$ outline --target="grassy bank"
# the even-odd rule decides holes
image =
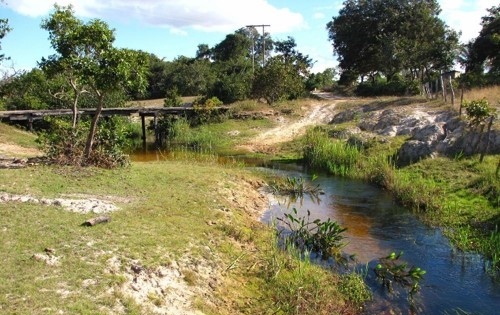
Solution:
[[[404,139],[396,137],[390,141],[379,141],[373,140],[357,145],[355,141],[349,143],[330,136],[338,133],[337,127],[325,127],[308,132],[305,138],[304,155],[306,162],[313,167],[324,169],[333,174],[361,179],[374,183],[392,192],[397,200],[408,207],[413,208],[422,219],[431,225],[440,226],[458,248],[465,250],[474,250],[482,253],[491,260],[496,269],[500,268],[500,239],[498,227],[500,226],[500,182],[497,174],[495,174],[499,156],[487,156],[483,163],[479,163],[479,157],[459,158],[452,159],[443,157],[423,160],[405,167],[396,168],[393,157]]]
[[[0,192],[16,195],[28,195],[39,198],[99,199],[114,203],[121,209],[110,214],[111,222],[90,227],[82,226],[83,221],[98,215],[69,212],[59,203],[48,205],[30,202],[11,201],[0,203],[0,236],[0,259],[2,266],[0,273],[0,312],[8,314],[56,314],[60,312],[74,314],[147,314],[167,309],[174,313],[193,313],[195,309],[207,314],[307,314],[328,313],[355,314],[362,299],[359,292],[365,288],[358,276],[340,277],[276,248],[273,230],[257,221],[259,213],[268,203],[254,190],[260,180],[245,170],[192,160],[151,163],[135,163],[124,169],[108,170],[40,166],[21,169],[0,169]]]

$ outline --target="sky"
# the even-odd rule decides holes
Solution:
[[[28,70],[34,68],[41,59],[54,53],[50,46],[47,32],[40,27],[42,21],[52,12],[55,1],[60,5],[73,5],[77,17],[85,21],[96,18],[105,21],[116,33],[115,47],[142,50],[169,61],[181,56],[194,57],[199,44],[208,44],[211,48],[222,41],[227,35],[244,26],[265,24],[271,26],[264,28],[274,40],[285,40],[289,36],[294,37],[299,51],[307,55],[314,61],[313,72],[320,72],[329,67],[335,67],[337,64],[325,25],[342,9],[342,0],[159,0],[4,0],[0,7],[0,18],[7,18],[12,29],[1,42],[1,52],[12,59],[3,63],[3,69]],[[462,32],[461,41],[465,42],[477,36],[481,28],[480,24],[481,18],[487,14],[486,9],[495,5],[495,0],[439,0],[442,11],[440,16],[451,29]]]

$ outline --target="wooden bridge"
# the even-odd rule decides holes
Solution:
[[[101,112],[101,117],[120,116],[128,116],[137,115],[141,117],[143,146],[145,147],[146,143],[146,128],[145,117],[153,117],[153,121],[155,133],[155,142],[159,141],[159,135],[157,131],[157,120],[159,115],[188,115],[194,113],[194,107],[125,107],[123,108],[103,108]],[[0,120],[7,119],[11,121],[27,121],[31,131],[33,121],[42,119],[48,116],[68,116],[73,115],[73,111],[70,109],[56,109],[54,110],[22,110],[0,111]],[[96,109],[94,108],[79,108],[77,112],[78,116],[85,115],[95,115]],[[228,107],[218,107],[213,110],[222,111],[226,111]]]

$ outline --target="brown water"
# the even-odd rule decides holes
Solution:
[[[367,282],[374,292],[375,301],[366,306],[366,314],[480,314],[487,315],[500,314],[500,283],[495,281],[485,270],[485,262],[480,255],[460,252],[451,246],[449,240],[443,236],[440,229],[428,227],[421,223],[411,212],[395,203],[390,195],[377,187],[358,181],[326,176],[320,176],[313,184],[319,184],[325,193],[319,203],[307,196],[301,201],[294,202],[283,200],[277,204],[273,204],[263,218],[263,222],[270,222],[295,206],[304,217],[310,211],[312,220],[317,218],[324,219],[330,218],[339,222],[341,226],[347,227],[346,236],[348,244],[345,248],[346,253],[356,255],[357,269],[365,270]],[[404,252],[402,257],[408,264],[420,267],[427,271],[419,294],[416,299],[416,309],[411,310],[405,296],[396,297],[388,294],[375,279],[373,269],[379,258],[400,251]],[[296,176],[310,177],[301,165],[256,160],[244,160],[246,165],[259,166],[283,176]],[[153,152],[148,154],[139,154],[131,157],[135,161],[151,161],[168,159],[168,155]],[[234,161],[234,158],[218,158],[223,163]]]

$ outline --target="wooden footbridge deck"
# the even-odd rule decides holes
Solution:
[[[142,137],[144,147],[146,142],[146,128],[145,117],[153,117],[153,121],[155,132],[155,138],[158,142],[157,123],[157,119],[159,115],[188,115],[194,112],[194,107],[125,107],[123,108],[103,108],[101,112],[101,117],[120,116],[128,116],[137,115],[141,117],[142,129]],[[73,114],[72,109],[57,109],[53,110],[22,110],[0,111],[0,120],[7,119],[11,121],[27,121],[31,130],[33,121],[42,119],[47,116],[68,116]],[[96,109],[94,108],[79,108],[77,112],[79,116],[84,115],[95,115]],[[213,110],[222,111],[226,111],[228,107],[218,107]]]

